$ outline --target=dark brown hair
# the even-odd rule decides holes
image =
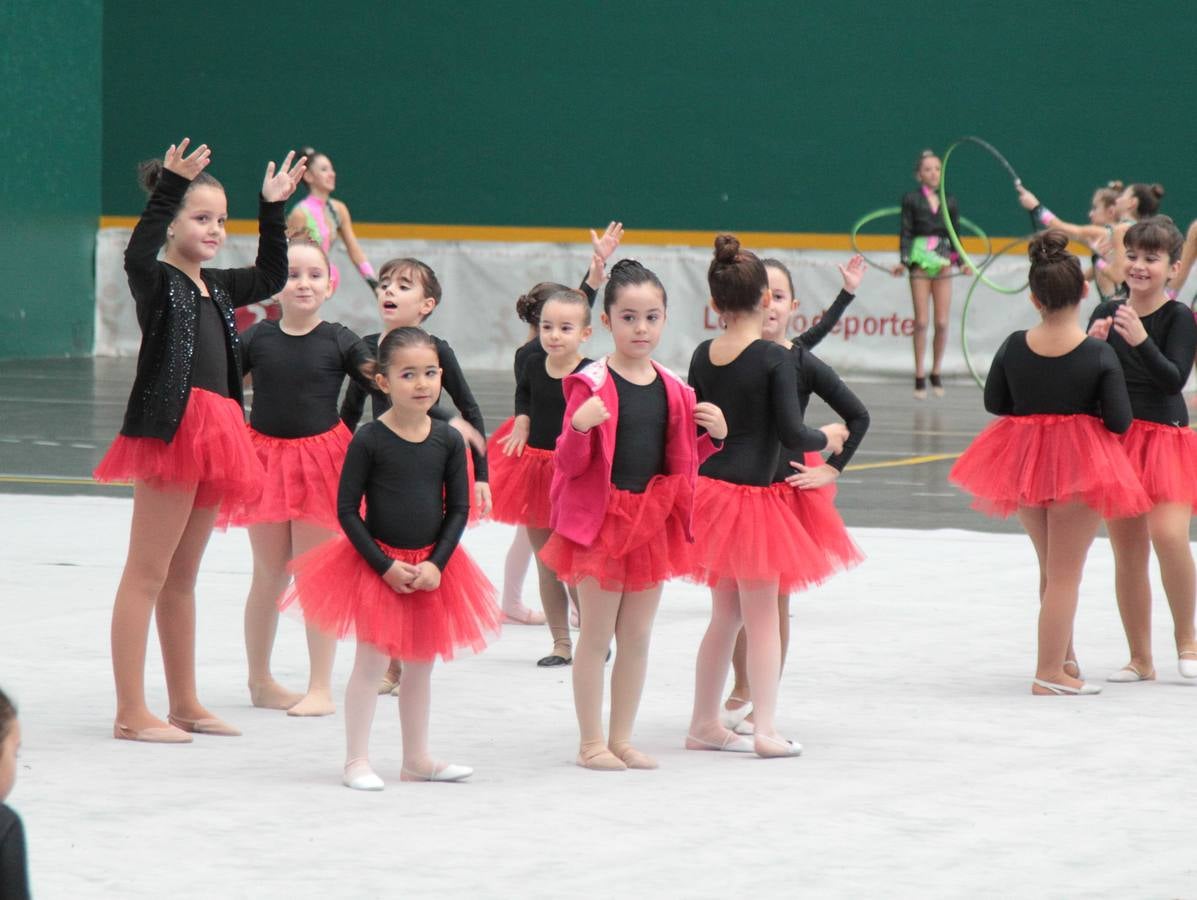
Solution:
[[[378,273],[378,279],[380,283],[385,281],[388,277],[414,273],[421,283],[424,290],[425,296],[433,298],[438,307],[441,301],[442,289],[436,274],[425,262],[412,258],[397,258],[386,261],[381,267]]]
[[[729,234],[720,234],[714,240],[714,256],[708,270],[708,284],[715,307],[721,313],[751,312],[760,305],[761,298],[768,285],[767,273],[760,259],[750,251],[743,250],[737,238]]]
[[[414,326],[404,326],[392,330],[385,335],[379,345],[377,359],[378,370],[382,373],[386,371],[394,354],[401,350],[415,347],[426,346],[436,350],[436,344],[432,337],[422,329]]]
[[[147,194],[153,194],[157,187],[165,170],[163,160],[156,158],[143,161],[138,166],[138,182]],[[223,185],[213,176],[206,171],[201,171],[189,184],[187,191],[200,186],[208,186],[224,191]]]
[[[538,326],[541,308],[548,297],[557,291],[570,290],[566,286],[559,283],[549,282],[542,282],[533,286],[527,293],[520,296],[516,302],[516,310],[518,318],[532,326]]]
[[[766,269],[772,268],[784,274],[790,290],[791,298],[795,298],[795,293],[794,284],[791,272],[786,265],[776,258],[766,258],[761,260]]]
[[[1184,242],[1184,237],[1176,226],[1171,218],[1165,215],[1158,215],[1142,219],[1128,229],[1124,237],[1124,248],[1147,252],[1167,252],[1171,263],[1179,262]]]
[[[591,322],[591,309],[587,296],[577,289],[563,287],[547,295],[541,306],[540,312],[543,316],[543,308],[550,302],[558,302],[578,307],[583,311],[582,326],[589,326]]]
[[[661,291],[663,306],[667,306],[667,295],[663,285],[656,274],[635,259],[622,259],[612,267],[604,292],[603,302],[604,312],[609,313],[618,298],[619,291],[624,288],[646,283],[651,284]]]
[[[317,157],[323,157],[331,161],[327,154],[319,151],[308,144],[300,148],[299,157],[307,157],[307,163],[310,167]]]
[[[1064,233],[1056,230],[1048,230],[1035,235],[1029,242],[1028,255],[1030,260],[1029,285],[1034,296],[1047,310],[1058,310],[1075,306],[1081,301],[1085,280],[1079,259],[1068,251],[1069,238]]]
[[[1164,188],[1158,183],[1149,184],[1141,183],[1130,184],[1129,189],[1138,201],[1137,211],[1139,218],[1153,217],[1159,211],[1160,202],[1165,194]]]

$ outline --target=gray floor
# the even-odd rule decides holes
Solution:
[[[838,504],[848,525],[921,528],[956,527],[992,531],[1019,531],[1017,523],[990,520],[970,510],[963,497],[945,482],[953,458],[919,461],[926,457],[958,454],[988,420],[975,385],[965,382],[949,385],[946,398],[914,401],[907,382],[849,381],[870,410],[873,424],[853,463],[841,478]],[[119,427],[134,369],[131,359],[60,359],[0,362],[0,492],[108,495],[127,495],[129,488],[92,485],[88,477]],[[496,425],[509,415],[513,383],[507,372],[479,371],[467,373],[488,424]],[[807,416],[812,425],[834,420],[816,400]]]

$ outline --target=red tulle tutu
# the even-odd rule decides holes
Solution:
[[[291,565],[295,580],[279,602],[280,610],[298,602],[306,621],[341,639],[353,633],[358,641],[374,645],[394,659],[429,662],[439,656],[448,661],[460,647],[479,652],[499,630],[503,615],[495,602],[496,589],[460,545],[449,559],[436,590],[401,594],[395,591],[371,568],[343,534],[296,558]],[[427,560],[432,547],[413,550],[377,544],[389,557],[412,564]]]
[[[250,440],[265,471],[261,494],[251,503],[223,504],[217,521],[222,527],[301,520],[339,531],[336,505],[340,473],[352,434],[340,421],[335,427],[324,433],[301,438],[275,438],[248,428]]]
[[[989,515],[1006,517],[1022,506],[1043,508],[1055,503],[1080,501],[1108,519],[1140,515],[1152,505],[1118,439],[1091,415],[1054,415],[1003,416],[985,428],[955,463],[948,479],[974,496],[973,507]]]
[[[196,489],[195,507],[207,507],[227,502],[250,502],[260,493],[264,472],[249,438],[242,409],[237,401],[200,388],[192,388],[178,429],[170,443],[157,438],[118,435],[93,473],[94,478],[99,482],[144,481],[156,489]]]
[[[835,483],[811,490],[796,490],[784,481],[773,485],[783,501],[791,508],[806,532],[818,546],[828,565],[834,570],[842,570],[855,566],[864,560],[864,554],[851,538],[840,515],[834,505]],[[806,462],[807,465],[822,465],[821,456],[819,463]]]
[[[549,492],[554,469],[554,455],[552,451],[525,446],[521,456],[507,456],[499,446],[499,442],[510,433],[512,420],[508,420],[494,432],[488,442],[488,464],[492,501],[491,517],[497,521],[543,529],[549,528],[550,508]]]
[[[540,559],[565,583],[573,585],[586,578],[594,578],[603,590],[632,592],[646,589],[671,578],[690,575],[696,566],[695,545],[686,538],[686,529],[678,500],[690,488],[684,475],[671,475],[652,478],[644,492],[639,494],[612,488],[599,534],[588,548],[554,532],[539,554]]]
[[[700,476],[695,495],[693,520],[697,565],[693,578],[714,587],[722,579],[762,582],[777,581],[779,592],[787,593],[817,584],[827,579],[836,570],[813,537],[808,534],[791,505],[773,485],[761,486],[741,485]]]
[[[1121,438],[1121,444],[1146,493],[1152,504],[1167,502],[1187,503],[1197,511],[1197,436],[1188,426],[1174,426],[1134,419],[1130,428]]]

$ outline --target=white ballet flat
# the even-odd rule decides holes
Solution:
[[[1055,683],[1036,678],[1033,682],[1034,685],[1045,689],[1054,695],[1096,695],[1101,693],[1102,689],[1100,686],[1083,683],[1078,687],[1075,688],[1070,686]]]
[[[727,736],[722,743],[716,743],[688,734],[685,745],[685,749],[692,750],[699,750],[733,752],[750,753],[755,752],[754,743],[746,738],[729,731]]]
[[[382,791],[384,788],[384,781],[372,770],[368,769],[352,777],[346,772],[343,776],[343,784],[351,789],[363,791]]]
[[[1106,681],[1112,683],[1132,683],[1155,680],[1156,676],[1154,670],[1148,673],[1141,673],[1133,664],[1128,664],[1121,669],[1113,673],[1107,677]]]
[[[407,781],[442,782],[459,782],[469,777],[475,772],[472,768],[464,765],[446,764],[441,768],[430,773],[424,773],[416,772],[405,767],[401,769],[401,779]]]
[[[1178,670],[1180,675],[1187,679],[1197,679],[1197,651],[1183,651],[1179,654],[1178,665]]]
[[[739,731],[738,727],[753,712],[753,704],[749,701],[734,709],[721,708],[719,718],[720,724],[727,730],[742,734],[751,733],[751,731],[747,732]],[[736,700],[741,698],[729,697],[729,699]]]
[[[802,746],[796,741],[776,738],[765,735],[757,735],[755,739],[767,742],[772,747],[768,752],[762,753],[754,748],[754,752],[762,758],[784,758],[801,756]]]

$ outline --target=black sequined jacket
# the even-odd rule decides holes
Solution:
[[[165,170],[131,236],[125,255],[125,267],[142,335],[135,377],[120,434],[127,436],[159,438],[169,443],[177,431],[188,402],[197,344],[201,292],[184,272],[156,258],[190,181]],[[220,312],[225,332],[229,396],[241,403],[243,398],[238,335],[232,309],[269,298],[284,288],[287,278],[287,246],[282,202],[270,203],[260,198],[258,252],[254,267],[231,269],[203,269],[201,275]]]
[[[910,255],[915,238],[922,236],[938,236],[945,245],[945,249],[950,252],[950,239],[940,211],[932,212],[928,201],[921,188],[904,195],[901,207],[900,248],[901,262],[909,268],[910,264]],[[955,230],[959,233],[960,226],[956,198],[949,194],[947,201],[949,214]]]

